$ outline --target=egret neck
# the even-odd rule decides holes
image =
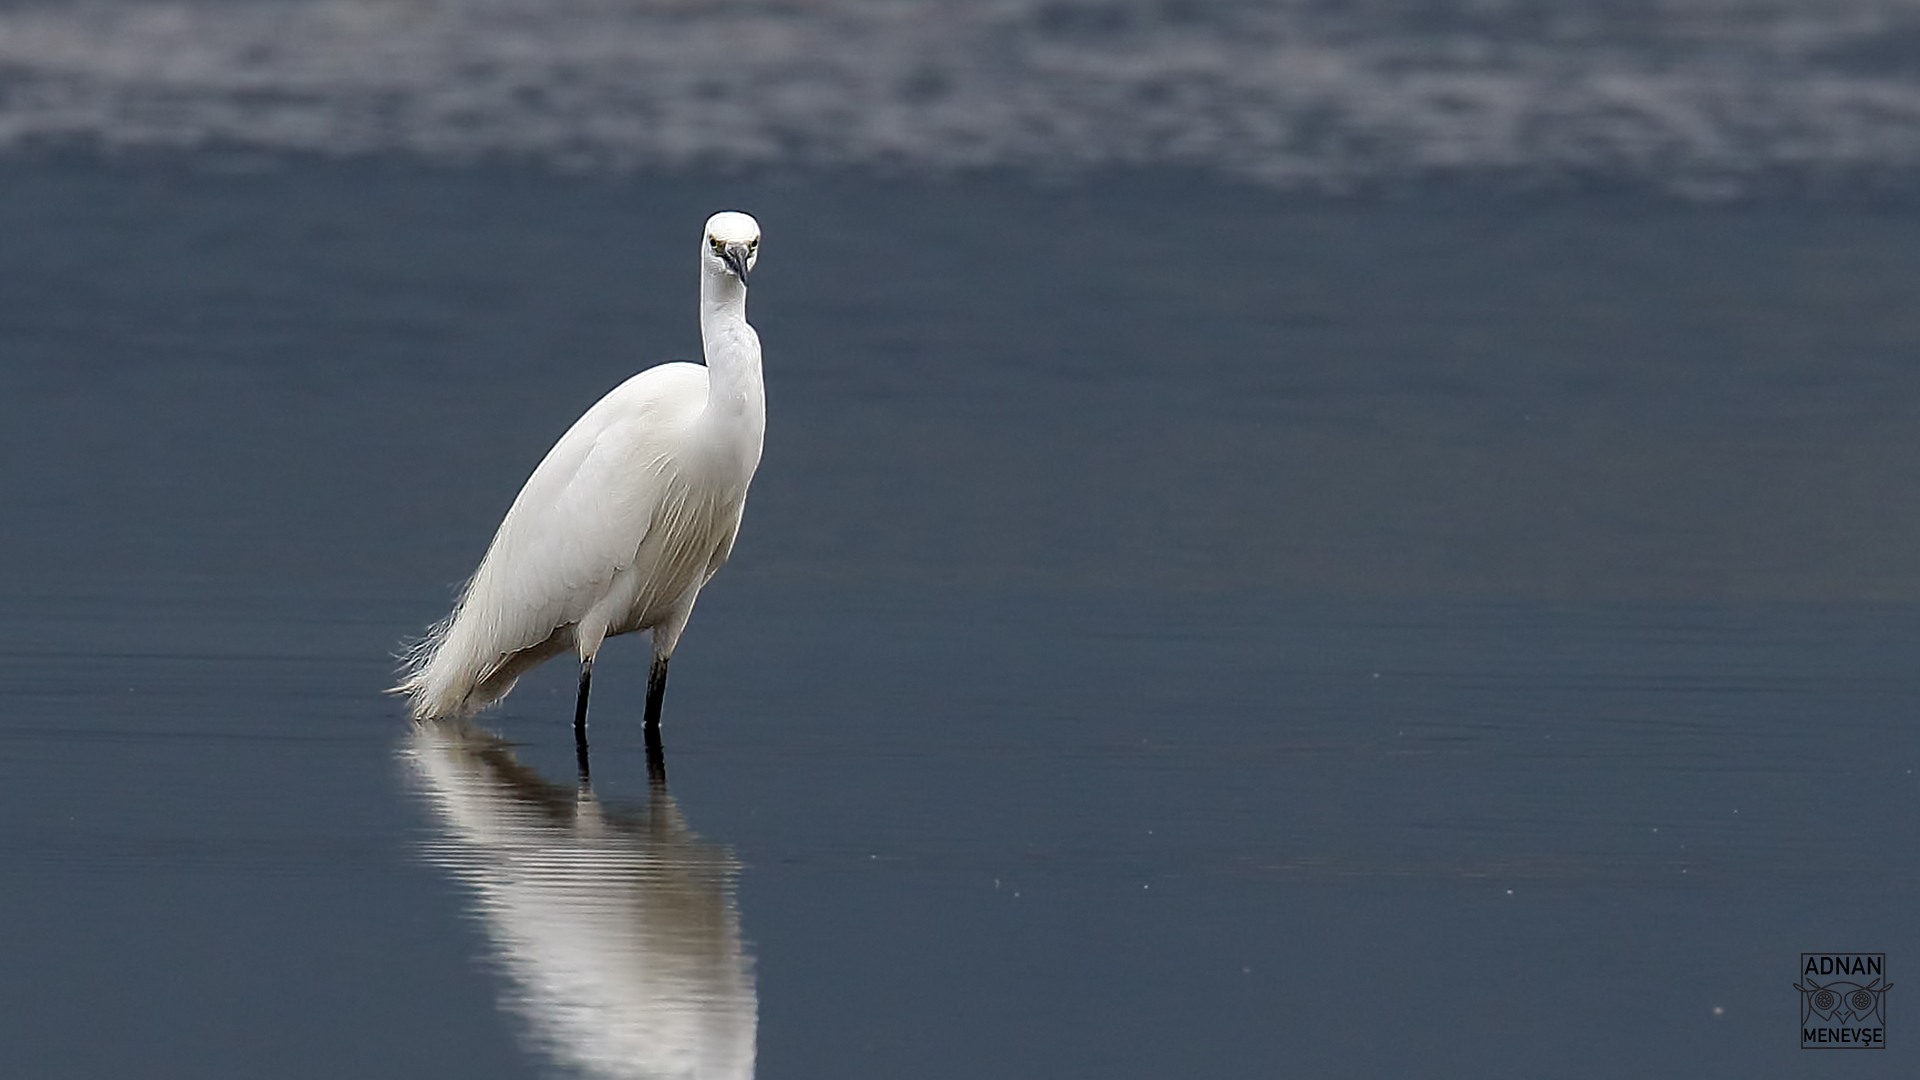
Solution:
[[[742,449],[750,449],[748,461],[757,465],[764,433],[765,406],[760,343],[756,333],[746,320],[746,286],[729,270],[709,265],[702,276],[700,306],[703,353],[709,372],[708,416],[744,439]]]

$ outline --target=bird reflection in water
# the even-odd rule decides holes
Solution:
[[[428,856],[472,888],[494,961],[507,978],[502,1005],[523,1019],[530,1039],[564,1066],[602,1077],[746,1078],[754,1074],[757,999],[734,900],[737,865],[726,850],[690,831],[668,792],[657,736],[648,740],[650,792],[645,806],[626,813],[602,805],[586,779],[584,746],[578,786],[554,786],[517,761],[505,741],[466,722],[429,722],[416,725],[406,753],[438,818],[442,833],[428,846]]]

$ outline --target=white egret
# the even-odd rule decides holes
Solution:
[[[644,725],[657,728],[669,662],[701,589],[731,554],[748,489],[762,454],[765,410],[759,337],[746,320],[747,277],[756,262],[761,231],[752,216],[728,211],[709,218],[701,246],[700,317],[705,365],[674,361],[642,371],[611,391],[575,422],[538,465],[512,505],[452,613],[410,651],[397,692],[410,698],[412,715],[422,720],[465,715],[498,701],[528,669],[569,650],[581,661],[574,725],[583,739],[593,660],[607,636],[650,630],[652,649]]]

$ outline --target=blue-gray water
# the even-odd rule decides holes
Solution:
[[[241,174],[157,165],[15,164],[4,169],[4,1055],[20,1076],[537,1075],[593,1059],[550,1020],[514,926],[550,924],[620,958],[542,900],[510,853],[601,844],[652,867],[662,825],[587,834],[569,817],[571,671],[545,668],[485,717],[530,773],[470,766],[464,805],[424,765],[395,702],[389,651],[442,612],[528,467],[576,413],[633,368],[694,349],[693,241],[707,209],[752,208],[767,226],[752,314],[766,341],[772,422],[736,560],[706,595],[675,666],[666,730],[672,810],[650,807],[637,721],[645,649],[622,639],[597,670],[594,777],[613,814],[678,822],[666,851],[696,851],[708,962],[743,987],[759,1076],[1902,1074],[1912,1069],[1909,1011],[1889,994],[1891,1048],[1863,1062],[1796,1050],[1794,969],[1802,950],[1889,952],[1896,988],[1915,942],[1920,214],[1804,204],[1699,210],[1654,199],[1320,201],[1172,176],[1024,183],[555,178],[506,170],[289,164]],[[582,907],[660,904],[640,871],[609,874]],[[531,816],[501,841],[450,825],[452,810]],[[643,1027],[651,1013],[573,1002],[588,1031]]]
[[[1906,8],[1867,0],[1809,15],[1780,4],[1598,5],[1571,23],[1527,6],[1223,4],[725,5],[717,14],[581,3],[544,22],[514,4],[156,3],[0,6],[0,918],[0,1068],[19,1076],[1162,1076],[1913,1075],[1920,740],[1920,213],[1911,197]],[[750,311],[767,345],[769,440],[734,560],[701,598],[666,700],[666,787],[649,787],[639,728],[644,642],[618,639],[596,669],[592,798],[575,790],[569,664],[540,670],[464,739],[414,731],[386,696],[394,648],[442,614],[526,472],[575,415],[636,368],[691,354],[698,223],[723,205],[755,212],[767,232]],[[1797,1050],[1799,954],[1828,949],[1889,954],[1888,1050],[1839,1056]],[[733,84],[699,83],[727,34],[745,34]],[[1286,46],[1290,63],[1250,69],[1241,50]],[[919,70],[950,44],[954,72]]]

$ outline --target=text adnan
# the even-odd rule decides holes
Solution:
[[[1802,975],[1883,975],[1884,956],[1880,954],[1856,955],[1829,955],[1807,954]]]

